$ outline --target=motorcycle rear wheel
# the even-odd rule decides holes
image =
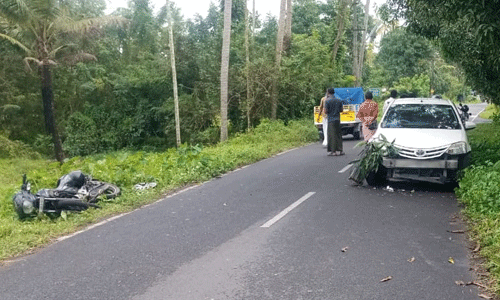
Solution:
[[[89,202],[94,203],[98,201],[98,199],[101,200],[108,200],[116,198],[120,193],[121,192],[119,187],[115,185],[109,183],[97,181],[92,181],[92,185],[96,187],[90,191],[90,198]]]

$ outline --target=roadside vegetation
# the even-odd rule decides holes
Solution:
[[[282,151],[309,143],[317,140],[317,131],[310,120],[292,121],[285,126],[283,122],[263,120],[260,125],[250,132],[238,135],[223,143],[206,147],[185,145],[177,149],[172,148],[164,152],[138,152],[122,151],[86,157],[74,157],[61,165],[57,162],[40,159],[18,158],[0,158],[0,229],[0,259],[4,259],[24,253],[31,249],[48,243],[56,237],[75,231],[89,224],[112,215],[132,210],[157,199],[169,192],[188,185],[205,181],[239,167],[269,157]],[[23,221],[18,218],[13,208],[12,197],[20,188],[22,174],[26,173],[32,185],[32,192],[36,193],[39,189],[55,187],[58,177],[74,170],[80,170],[94,178],[117,184],[122,190],[121,196],[111,201],[99,203],[100,209],[92,209],[79,213],[68,213],[63,217],[52,219],[44,215]],[[135,190],[132,186],[142,182],[157,182],[157,188],[148,190]]]
[[[477,244],[474,250],[478,253],[485,259],[484,268],[490,272],[491,287],[497,295],[500,291],[500,171],[500,124],[497,113],[493,123],[485,124],[478,124],[477,128],[469,132],[469,139],[472,149],[472,166],[465,171],[456,190],[456,194],[459,200],[465,207],[463,211],[468,220],[471,237]]]
[[[500,107],[494,104],[489,104],[486,108],[480,115],[481,118],[486,119],[493,119],[495,116],[500,114]]]

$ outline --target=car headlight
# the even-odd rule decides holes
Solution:
[[[466,142],[462,141],[463,142],[458,142],[453,144],[447,149],[446,153],[452,155],[465,154],[471,151],[471,149],[470,145]]]
[[[23,212],[27,215],[28,215],[34,212],[34,206],[32,201],[26,200],[24,200],[22,206]]]

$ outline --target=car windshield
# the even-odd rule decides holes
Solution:
[[[460,123],[451,105],[441,105],[420,103],[422,104],[398,104],[390,107],[381,123],[381,128],[418,128],[441,129],[460,129]]]

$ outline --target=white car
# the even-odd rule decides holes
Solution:
[[[377,130],[372,139],[380,139],[383,134],[389,142],[394,141],[394,145],[397,151],[397,155],[390,157],[383,157],[382,165],[378,169],[377,173],[368,175],[367,181],[371,186],[383,183],[386,179],[418,180],[439,183],[455,182],[458,171],[468,166],[471,148],[468,141],[466,130],[475,128],[475,124],[471,122],[465,122],[456,106],[448,100],[433,98],[406,98],[394,100],[382,117]]]

